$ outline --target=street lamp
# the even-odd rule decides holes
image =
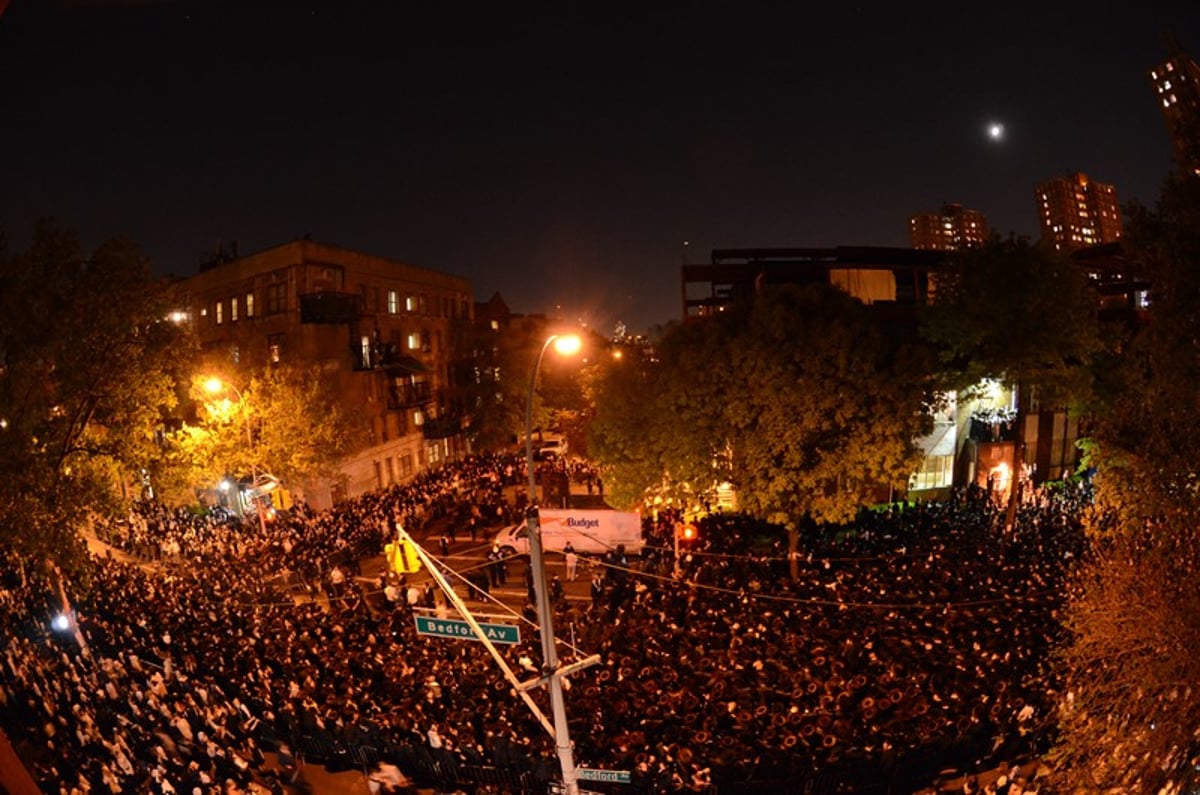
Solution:
[[[216,377],[211,377],[204,382],[204,389],[211,394],[215,395],[227,390],[233,391],[239,403],[244,404],[244,399],[237,387]],[[248,412],[246,412],[245,426],[251,459],[250,463],[252,478],[251,491],[257,490],[258,478],[255,456],[255,447]],[[258,517],[261,531],[265,536],[266,530],[265,518],[261,503],[258,498],[254,496],[254,503]]]
[[[552,612],[547,584],[536,495],[536,477],[532,438],[532,406],[539,369],[546,351],[553,345],[559,354],[569,356],[581,350],[582,342],[578,335],[562,335],[552,334],[543,343],[532,370],[527,398],[525,430],[526,456],[529,490],[529,507],[527,517],[531,570],[535,591],[537,615],[539,620],[543,658],[542,673],[548,683],[552,712],[556,750],[560,762],[565,795],[578,795],[578,785],[566,714],[552,623]]]

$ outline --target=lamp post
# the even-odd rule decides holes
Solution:
[[[232,391],[237,398],[238,402],[244,404],[244,399],[237,387],[232,384],[223,381],[219,378],[213,377],[205,381],[204,386],[205,390],[214,395],[227,389]],[[255,448],[252,431],[247,412],[245,424],[247,434],[248,446],[251,457],[250,463],[252,478],[252,491],[257,488],[258,477],[255,456]],[[261,504],[255,495],[254,503],[261,530],[265,536],[266,530],[265,519]]]
[[[527,398],[525,430],[526,442],[526,460],[529,490],[529,507],[527,517],[531,566],[540,630],[543,657],[542,672],[548,683],[554,729],[554,741],[561,768],[565,795],[578,795],[579,791],[566,713],[552,622],[552,611],[547,584],[536,495],[536,476],[532,440],[532,406],[539,369],[545,354],[551,345],[562,355],[572,355],[582,346],[578,335],[562,335],[552,334],[543,343],[532,370]]]

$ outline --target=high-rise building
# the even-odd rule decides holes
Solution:
[[[1168,38],[1169,58],[1149,72],[1168,131],[1175,149],[1177,162],[1181,171],[1189,171],[1200,176],[1200,66],[1185,54],[1174,38]]]
[[[1040,183],[1035,190],[1043,238],[1053,243],[1057,250],[1070,251],[1094,245],[1116,242],[1122,235],[1121,213],[1113,185],[1092,181],[1083,173],[1068,173],[1067,175]]]
[[[986,242],[988,234],[986,221],[982,213],[974,210],[964,210],[960,204],[945,204],[938,213],[925,213],[912,216],[909,223],[911,244],[914,248],[921,249],[949,251],[981,246]]]

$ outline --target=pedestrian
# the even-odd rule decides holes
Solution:
[[[497,587],[501,585],[500,569],[502,565],[501,561],[503,556],[499,548],[498,543],[494,543],[487,556],[488,562],[487,567],[490,583],[492,587]]]
[[[593,609],[599,609],[602,602],[604,591],[604,583],[599,572],[593,575],[591,583],[591,591],[592,605]]]
[[[442,558],[449,557],[450,553],[450,539],[444,532],[439,540],[439,542]]]
[[[572,582],[576,580],[577,574],[578,557],[569,541],[567,545],[564,549],[564,557],[566,572],[566,579]]]
[[[561,603],[565,598],[565,591],[563,583],[559,575],[554,574],[550,584],[550,593],[553,604]]]

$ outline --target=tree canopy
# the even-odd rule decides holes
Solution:
[[[961,389],[973,386],[985,378],[1003,380],[1010,386],[1033,391],[1044,406],[1078,405],[1088,397],[1091,380],[1091,364],[1101,348],[1094,294],[1089,290],[1085,272],[1061,252],[1017,238],[994,238],[986,246],[953,252],[937,272],[931,287],[932,301],[922,314],[921,334],[940,348],[941,372],[948,388]]]
[[[213,384],[210,372],[193,378],[190,395],[196,410],[194,419],[169,436],[170,467],[164,469],[163,477],[177,489],[215,483],[227,476],[249,477],[252,473],[269,474],[288,484],[299,485],[310,479],[332,476],[340,459],[351,450],[357,441],[344,409],[335,400],[330,381],[320,367],[277,363],[244,376],[235,372]],[[236,386],[238,376],[249,378],[243,387]]]
[[[1200,724],[1200,666],[1193,650],[1200,645],[1200,534],[1195,521],[1200,512],[1200,444],[1195,429],[1200,427],[1200,179],[1190,176],[1168,181],[1155,208],[1132,206],[1124,246],[1132,274],[1149,278],[1152,290],[1147,322],[1134,327],[1110,361],[1093,426],[1089,456],[1097,469],[1092,551],[1082,568],[1064,618],[1071,637],[1058,658],[1066,677],[1058,758],[1066,784],[1091,791],[1119,786],[1128,791],[1188,792],[1200,785],[1200,745],[1194,728]]]
[[[614,493],[629,500],[663,484],[698,498],[709,496],[714,485],[727,481],[736,487],[742,507],[751,514],[795,528],[802,519],[837,523],[853,516],[860,507],[876,500],[880,487],[904,486],[920,458],[914,441],[928,430],[933,399],[929,360],[912,332],[906,333],[880,308],[867,307],[842,292],[825,285],[771,287],[736,311],[673,327],[658,346],[658,360],[640,368],[612,367],[601,389],[593,432],[593,450],[613,480]]]
[[[81,552],[78,530],[87,512],[120,497],[134,474],[157,456],[156,433],[175,404],[174,382],[196,348],[187,330],[167,321],[164,285],[152,277],[147,263],[130,241],[113,238],[89,253],[72,233],[45,222],[37,226],[26,251],[0,254],[0,541],[30,558],[52,559],[68,571]]]

